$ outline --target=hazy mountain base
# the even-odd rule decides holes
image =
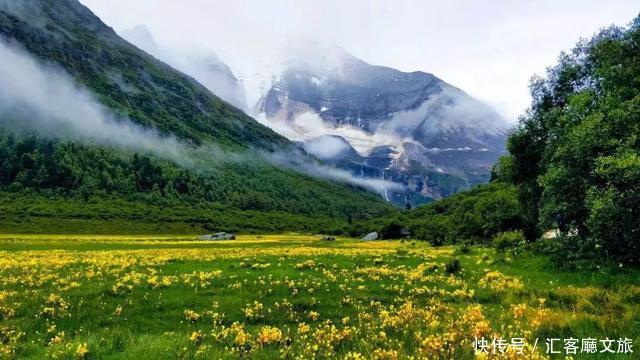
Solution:
[[[400,160],[394,159],[394,150],[388,147],[380,147],[366,157],[361,156],[343,139],[339,137],[325,136],[303,145],[305,150],[325,161],[326,163],[350,172],[354,177],[360,177],[384,179],[402,185],[400,189],[383,191],[383,196],[386,200],[398,206],[404,207],[405,205],[416,206],[446,197],[479,184],[488,182],[490,178],[489,167],[483,169],[473,165],[480,158],[489,164],[488,156],[497,158],[498,154],[486,152],[466,152],[459,151],[453,152],[431,153],[430,156],[435,159],[442,159],[456,165],[458,169],[455,175],[444,172],[440,169],[428,170],[419,162],[403,156]],[[322,156],[322,152],[328,152],[339,145],[345,143],[347,150],[331,158]],[[415,147],[410,144],[404,144],[408,148]],[[332,141],[324,141],[327,137]],[[317,149],[322,145],[323,149]]]
[[[227,147],[245,147],[249,145],[260,148],[270,148],[287,145],[288,141],[255,121],[241,111],[221,100],[191,78],[152,57],[122,39],[87,8],[75,0],[50,1],[46,0],[23,2],[4,0],[0,2],[0,35],[8,40],[16,42],[31,54],[43,61],[49,61],[60,67],[74,79],[94,93],[100,102],[117,114],[145,127],[154,128],[165,135],[171,133],[180,139],[189,140],[197,144],[208,141]]]

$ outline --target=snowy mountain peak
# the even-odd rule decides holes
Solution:
[[[396,201],[422,202],[429,198],[442,196],[488,178],[490,168],[504,151],[504,140],[510,124],[487,105],[431,74],[419,71],[407,73],[387,67],[371,65],[355,57],[339,47],[314,41],[303,41],[291,45],[269,88],[263,92],[255,108],[258,119],[290,139],[307,142],[306,150],[320,158],[334,161],[334,150],[342,147],[336,137],[346,140],[358,153],[359,159],[352,158],[339,164],[355,174],[366,172],[412,184],[405,193],[392,195]]]

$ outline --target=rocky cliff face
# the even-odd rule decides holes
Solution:
[[[509,124],[488,106],[431,74],[422,72],[405,73],[391,68],[367,64],[339,48],[315,43],[305,43],[288,50],[284,70],[279,74],[256,106],[255,111],[272,127],[291,139],[307,142],[307,146],[323,153],[322,159],[359,175],[380,177],[400,182],[406,186],[404,191],[386,195],[388,199],[397,203],[407,202],[417,204],[445,196],[488,179],[490,168],[504,151],[504,143]],[[340,145],[334,141],[327,141],[327,135],[337,136],[357,150],[356,156],[329,158],[330,148]],[[323,143],[328,147],[325,152],[318,150]]]

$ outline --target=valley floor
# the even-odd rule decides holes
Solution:
[[[577,339],[577,359],[635,358],[640,352],[640,271],[604,268],[599,272],[565,272],[553,269],[545,256],[502,254],[486,248],[431,247],[421,242],[381,241],[365,242],[348,238],[322,242],[318,236],[288,235],[240,236],[237,240],[224,242],[196,241],[194,236],[0,235],[0,358],[174,359],[179,358],[371,358],[380,359],[413,358],[474,359],[474,347],[487,340],[489,353],[477,357],[519,359],[546,358],[548,339],[553,339],[554,350],[566,353],[566,339]],[[602,351],[607,337],[614,352],[620,352],[628,338],[634,353],[613,355]],[[597,354],[582,354],[582,341],[588,338],[596,340]],[[519,349],[519,337],[525,342]]]

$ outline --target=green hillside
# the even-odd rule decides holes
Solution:
[[[352,186],[318,180],[289,170],[280,169],[256,158],[249,162],[207,162],[207,169],[187,170],[172,162],[125,150],[65,140],[46,139],[28,130],[14,131],[15,120],[9,115],[0,120],[0,208],[0,231],[64,232],[68,231],[129,232],[160,232],[169,228],[178,232],[198,232],[216,229],[238,231],[340,231],[354,219],[363,219],[388,213],[393,208],[376,195]],[[157,129],[162,134],[173,134],[187,144],[214,144],[223,150],[235,153],[257,150],[267,152],[292,148],[291,143],[209,92],[197,82],[148,55],[120,38],[85,7],[75,0],[43,1],[0,2],[0,35],[8,41],[16,42],[41,60],[62,68],[94,93],[100,101],[116,113],[146,127]]]

